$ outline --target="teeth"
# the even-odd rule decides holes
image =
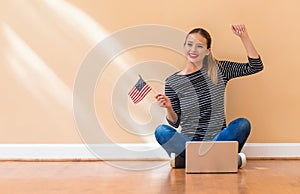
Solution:
[[[192,57],[197,57],[199,55],[193,54],[188,54]]]

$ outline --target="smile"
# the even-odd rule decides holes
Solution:
[[[197,58],[199,55],[195,54],[189,53],[189,57],[193,59]]]

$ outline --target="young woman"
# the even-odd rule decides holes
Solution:
[[[243,167],[246,162],[246,157],[240,152],[244,145],[250,133],[250,124],[248,120],[244,118],[239,118],[233,121],[226,127],[224,108],[224,97],[226,84],[232,78],[244,76],[256,73],[263,69],[263,65],[259,55],[254,46],[247,32],[245,25],[231,25],[232,32],[240,38],[245,48],[248,58],[248,63],[240,63],[228,61],[218,61],[212,56],[211,47],[211,37],[207,31],[201,28],[194,29],[188,33],[184,45],[184,49],[186,57],[185,68],[167,78],[165,85],[165,94],[158,94],[155,96],[160,106],[166,109],[166,119],[171,126],[167,125],[162,125],[158,126],[155,132],[155,136],[159,144],[166,150],[168,154],[176,153],[175,164],[173,160],[173,167],[184,167],[185,147],[187,141],[238,141],[239,145],[239,168]],[[177,128],[181,125],[181,132],[177,132],[173,127]]]

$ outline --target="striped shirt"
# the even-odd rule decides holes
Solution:
[[[205,67],[193,73],[185,75],[181,75],[177,72],[166,79],[165,88],[165,93],[169,98],[173,108],[179,119],[174,123],[167,119],[168,123],[172,126],[177,128],[180,125],[182,129],[181,132],[190,137],[206,141],[212,140],[220,131],[226,127],[226,124],[224,108],[224,99],[225,89],[228,81],[233,78],[249,75],[259,72],[264,68],[260,58],[256,59],[248,57],[248,63],[240,63],[228,61],[219,61],[218,66],[218,83],[214,84],[208,76],[207,71]]]

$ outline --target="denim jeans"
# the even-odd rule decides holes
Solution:
[[[169,155],[172,153],[180,154],[181,156],[185,158],[185,150],[186,142],[189,141],[197,141],[197,139],[194,139],[176,131],[175,129],[167,125],[163,124],[164,125],[161,125],[156,128],[155,135],[156,139],[160,145],[164,148]],[[251,128],[250,123],[247,119],[243,118],[239,118],[235,120],[234,120],[215,137],[214,137],[213,141],[238,141],[238,151],[240,152],[242,149],[250,133]]]

